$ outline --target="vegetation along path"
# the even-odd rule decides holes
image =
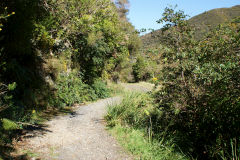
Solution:
[[[48,159],[71,160],[75,159],[86,160],[125,160],[132,159],[130,155],[123,151],[112,136],[105,130],[104,120],[103,118],[106,112],[107,106],[113,103],[118,103],[121,101],[121,97],[114,97],[98,101],[94,103],[78,107],[72,115],[59,116],[46,123],[44,130],[38,131],[33,131],[36,133],[27,134],[24,139],[21,143],[23,144],[22,149],[26,151],[36,153],[36,157],[44,159]],[[132,90],[132,87],[135,86],[134,88],[144,88],[143,92],[147,90],[140,85],[130,84],[132,85],[122,84],[125,88]]]

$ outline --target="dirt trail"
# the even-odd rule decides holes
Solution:
[[[74,114],[62,116],[59,116],[46,123],[46,127],[44,127],[44,130],[38,131],[34,131],[34,133],[30,133],[25,136],[22,149],[37,153],[37,157],[42,159],[53,160],[53,159],[60,160],[125,160],[132,159],[130,155],[125,152],[118,144],[114,138],[105,130],[105,126],[103,117],[105,116],[107,106],[114,103],[121,103],[121,97],[114,97],[103,100],[101,100],[91,104],[77,107]]]

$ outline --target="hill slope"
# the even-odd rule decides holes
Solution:
[[[211,10],[198,15],[193,17],[188,20],[191,25],[195,26],[197,30],[195,34],[195,35],[197,39],[201,39],[209,30],[215,28],[217,25],[229,22],[240,15],[240,5],[235,6],[230,8],[220,8]],[[141,37],[141,38],[143,42],[143,47],[146,48],[152,47],[156,46],[159,42],[158,43],[158,38],[153,38],[155,37],[151,35],[158,35],[160,34],[160,30],[157,30],[157,31],[145,35]]]

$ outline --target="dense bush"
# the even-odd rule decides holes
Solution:
[[[162,49],[160,46],[159,48],[155,49],[142,49],[140,52],[140,53],[136,59],[136,61],[132,66],[132,73],[134,77],[135,82],[143,81],[147,81],[152,82],[152,78],[156,78],[154,77],[156,76],[160,77],[161,69],[161,59],[160,57]]]
[[[13,101],[14,90],[16,87],[16,83],[12,81],[12,83],[8,81],[4,82],[3,81],[3,71],[5,71],[7,66],[6,60],[1,58],[4,53],[4,48],[1,44],[0,47],[0,58],[1,56],[0,65],[0,115],[0,155],[2,155],[4,151],[2,147],[5,144],[11,141],[9,138],[13,132],[15,130],[19,128],[20,126],[13,121],[24,119],[26,114],[25,115],[22,109],[21,111],[21,108],[16,106]],[[4,22],[6,22],[9,18],[15,14],[16,13],[12,11],[12,12],[8,11],[8,7],[1,5],[0,8],[0,35],[2,31],[3,33],[4,31]],[[0,37],[4,39],[4,36]]]
[[[240,37],[239,30],[240,28],[239,19],[229,24],[225,24],[220,26],[206,36],[205,40],[197,41],[193,40],[193,32],[191,28],[185,20],[185,15],[181,12],[176,12],[172,9],[167,8],[162,18],[159,22],[167,22],[163,34],[163,43],[167,46],[162,55],[163,65],[160,81],[161,90],[155,94],[156,102],[161,113],[156,121],[158,122],[157,131],[159,133],[165,131],[167,127],[167,132],[170,137],[174,137],[177,144],[184,152],[191,154],[194,158],[203,159],[237,159],[240,153],[239,146],[240,121],[239,117],[240,113],[240,103],[239,99],[240,93],[240,78],[239,51]]]
[[[1,116],[0,123],[0,147],[1,149],[1,145],[8,141],[9,139],[3,137],[7,137],[7,135],[3,133],[8,132],[6,133],[10,134],[11,130],[18,128],[18,125],[9,119],[11,119],[15,120],[20,117],[21,113],[22,114],[20,110],[19,113],[19,117],[16,112],[16,108],[13,103],[12,100],[12,95],[11,91],[15,90],[16,84],[14,83],[9,85],[1,84],[0,85],[0,118]],[[13,114],[9,114],[10,111]]]
[[[104,75],[110,78],[112,74],[118,66],[123,56],[127,57],[135,52],[137,47],[137,43],[131,41],[132,37],[138,38],[134,28],[128,21],[120,21],[119,12],[118,8],[109,0],[101,0],[96,2],[95,0],[85,1],[83,0],[79,1],[75,0],[67,1],[59,0],[61,1],[50,1],[49,4],[50,8],[55,8],[55,10],[49,10],[50,14],[54,17],[53,22],[49,23],[49,19],[46,20],[48,25],[42,24],[50,35],[44,37],[51,37],[56,42],[53,46],[54,52],[57,55],[63,51],[70,50],[70,57],[74,67],[80,69],[83,75],[82,79],[91,85],[95,80]],[[106,66],[110,62],[113,64]],[[67,8],[72,7],[71,11]],[[115,60],[108,61],[113,58]]]
[[[97,80],[91,85],[86,84],[82,81],[82,77],[78,74],[74,72],[68,74],[64,73],[60,74],[56,81],[56,88],[55,95],[56,93],[55,99],[53,104],[59,106],[57,107],[70,106],[77,104],[83,103],[89,101],[93,101],[102,98],[106,98],[110,96],[110,89],[106,87],[108,86],[101,79]]]
[[[60,1],[49,0],[45,1],[41,0],[32,1],[28,0],[17,0],[15,1],[3,1],[0,6],[0,38],[1,47],[0,62],[0,83],[7,84],[17,82],[17,87],[13,94],[13,100],[16,105],[30,111],[35,108],[44,110],[49,104],[48,100],[55,98],[50,98],[55,89],[55,82],[58,78],[60,73],[66,74],[77,68],[81,74],[81,81],[89,85],[97,86],[96,82],[100,77],[111,79],[113,74],[122,70],[124,61],[128,57],[136,52],[137,43],[131,39],[137,39],[137,35],[133,26],[126,20],[120,21],[125,13],[120,15],[121,10],[110,0],[91,1],[79,0]],[[107,96],[98,92],[98,96],[103,97]],[[69,104],[73,103],[73,99],[66,103]],[[59,92],[64,90],[59,88]],[[88,99],[95,99],[93,94],[93,97]],[[76,81],[73,83],[81,83]]]
[[[40,105],[44,108],[48,103],[48,99],[54,89],[54,85],[59,73],[68,72],[76,68],[81,73],[81,79],[89,85],[93,85],[95,81],[101,77],[111,79],[115,73],[119,72],[128,65],[123,65],[125,59],[136,52],[138,43],[132,39],[139,39],[134,28],[126,19],[126,15],[121,13],[123,10],[119,8],[110,0],[102,0],[98,1],[92,0],[88,1],[82,0],[73,0],[67,1],[61,0],[57,1],[49,0],[45,1],[41,0],[32,1],[26,0],[19,0],[15,1],[3,1],[0,6],[1,20],[1,30],[0,34],[1,52],[1,66],[0,81],[6,84],[15,82],[18,84],[12,99],[17,101],[28,110]],[[124,5],[118,7],[124,7],[126,2],[120,2]],[[119,20],[124,17],[124,21]]]

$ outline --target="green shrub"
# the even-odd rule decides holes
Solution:
[[[54,105],[65,106],[73,106],[71,105],[76,104],[83,103],[89,101],[93,101],[102,98],[106,98],[110,96],[110,89],[108,89],[106,83],[101,80],[100,79],[95,81],[91,86],[87,84],[82,81],[82,77],[78,74],[74,72],[70,72],[72,73],[61,73],[58,77],[56,81],[56,99],[54,103],[56,104]]]
[[[96,100],[97,98],[97,96],[90,86],[84,83],[83,83],[81,78],[78,74],[74,73],[61,73],[57,79],[56,87],[57,91],[56,92],[57,104],[59,104],[61,106],[71,106],[76,103],[82,103],[88,101]]]

